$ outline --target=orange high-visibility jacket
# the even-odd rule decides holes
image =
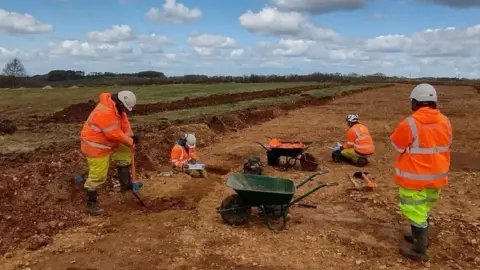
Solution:
[[[129,136],[134,136],[126,113],[119,114],[110,93],[101,93],[99,97],[100,101],[96,108],[92,111],[87,120],[84,124],[81,133],[81,150],[86,156],[94,158],[109,155],[121,144],[125,144],[130,147],[133,146],[133,139]]]
[[[198,155],[195,147],[191,148],[189,148],[188,153],[185,148],[178,144],[176,144],[172,149],[171,151],[170,160],[172,167],[175,166],[181,168],[184,164],[192,159],[198,159]]]
[[[450,164],[450,146],[452,142],[452,136],[453,132],[450,122],[447,117],[438,110],[424,107],[418,110],[401,122],[390,137],[393,147],[400,153],[396,161],[394,182],[398,185],[405,188],[415,190],[421,190],[425,188],[440,188],[448,184],[448,175]]]
[[[375,150],[373,140],[370,135],[367,127],[362,124],[359,123],[355,124],[347,130],[347,140],[342,147],[345,149],[349,148],[353,148],[358,153],[364,155],[369,155],[373,154]]]
[[[304,148],[305,146],[305,144],[300,142],[292,143],[290,142],[286,143],[282,142],[275,138],[273,138],[269,143],[268,147],[273,148]]]

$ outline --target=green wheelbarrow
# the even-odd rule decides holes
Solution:
[[[329,186],[335,186],[339,183],[320,183],[315,187],[301,196],[294,198],[296,190],[317,176],[325,174],[328,172],[320,172],[312,175],[297,185],[292,180],[258,175],[244,174],[237,173],[230,176],[227,181],[227,186],[233,189],[236,193],[225,198],[216,210],[227,224],[232,225],[243,225],[247,223],[250,217],[252,207],[258,207],[261,211],[261,215],[265,216],[265,221],[268,228],[275,231],[280,231],[284,229],[286,225],[288,212],[289,208],[306,197],[312,194],[321,188]]]

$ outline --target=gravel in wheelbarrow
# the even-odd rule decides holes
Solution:
[[[286,225],[286,218],[289,208],[306,197],[317,191],[319,189],[328,186],[338,185],[338,183],[320,183],[312,189],[304,194],[294,199],[293,198],[297,189],[317,176],[327,173],[328,172],[320,172],[312,175],[297,185],[290,179],[279,178],[257,175],[245,174],[237,173],[230,176],[227,180],[227,186],[233,189],[236,193],[225,198],[217,209],[225,222],[231,225],[243,225],[247,223],[251,215],[251,207],[259,207],[264,215],[266,224],[270,230],[281,231]],[[279,227],[273,225],[274,221],[281,219]]]

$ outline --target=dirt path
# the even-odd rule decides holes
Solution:
[[[478,95],[472,88],[438,86],[442,111],[450,118],[454,127],[453,161],[449,186],[442,193],[441,199],[432,216],[433,222],[431,236],[430,263],[413,263],[397,255],[403,231],[408,226],[398,210],[396,186],[391,182],[394,156],[388,137],[400,120],[409,114],[409,85],[375,90],[335,100],[329,104],[301,109],[260,125],[244,129],[236,133],[228,133],[213,144],[199,151],[205,163],[232,169],[238,167],[249,154],[260,154],[264,158],[263,149],[249,141],[266,141],[265,135],[316,141],[310,152],[322,160],[322,168],[328,168],[330,173],[317,179],[323,181],[337,181],[341,185],[322,189],[306,199],[307,203],[316,204],[319,208],[311,209],[294,207],[291,212],[292,218],[283,232],[273,233],[264,226],[261,218],[254,216],[247,226],[234,228],[224,224],[215,209],[224,197],[232,193],[224,184],[224,179],[213,175],[207,180],[191,179],[185,176],[161,177],[157,175],[144,175],[146,186],[142,194],[152,209],[146,212],[136,205],[130,194],[103,197],[102,204],[109,215],[101,218],[84,217],[85,226],[70,229],[55,236],[52,243],[35,251],[20,249],[8,253],[0,262],[0,269],[249,269],[476,269],[480,268],[480,218],[478,188],[478,165],[471,154],[480,150],[480,126],[471,124],[479,121],[471,111],[480,105]],[[345,165],[331,164],[328,147],[343,139],[346,126],[344,120],[346,114],[353,111],[359,113],[361,119],[371,130],[376,146],[377,152],[367,170],[376,177],[379,188],[373,193],[349,194],[344,190],[351,185],[344,173],[353,173],[355,168]],[[309,175],[299,171],[280,172],[267,167],[266,173],[299,181]],[[316,183],[311,183],[302,188],[306,190]]]

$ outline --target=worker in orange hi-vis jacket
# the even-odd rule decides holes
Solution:
[[[346,161],[351,163],[359,167],[362,167],[369,163],[367,158],[373,154],[375,150],[373,140],[370,135],[369,130],[365,125],[360,123],[358,114],[350,114],[346,116],[346,121],[349,128],[346,134],[346,140],[344,144],[340,145],[333,149],[332,153],[332,157],[333,161],[338,162]]]
[[[170,158],[170,163],[172,167],[175,171],[184,172],[194,177],[206,177],[207,175],[206,170],[192,170],[188,169],[189,164],[194,164],[198,161],[199,157],[198,153],[196,149],[196,138],[195,134],[186,134],[181,137],[173,147],[171,151]]]
[[[89,170],[88,177],[84,185],[87,192],[87,209],[91,215],[100,215],[103,210],[99,208],[97,200],[97,189],[106,182],[109,165],[111,158],[117,165],[118,176],[122,191],[126,191],[132,188],[130,169],[131,160],[131,156],[134,146],[138,141],[138,137],[133,134],[126,112],[132,110],[136,103],[136,96],[130,91],[121,91],[115,94],[107,93],[101,93],[99,97],[100,101],[95,108],[90,114],[81,131],[80,139],[81,143],[81,151],[86,156]]]
[[[452,142],[453,131],[449,119],[437,109],[437,94],[435,88],[429,84],[419,84],[412,91],[410,97],[413,114],[401,121],[391,136],[392,145],[399,154],[396,161],[394,181],[399,187],[400,210],[407,217],[411,226],[411,233],[404,234],[404,239],[414,245],[412,249],[404,248],[399,249],[401,254],[413,260],[423,260],[427,259],[429,214],[431,210],[438,200],[441,189],[448,184],[448,174],[450,166],[450,146]]]

